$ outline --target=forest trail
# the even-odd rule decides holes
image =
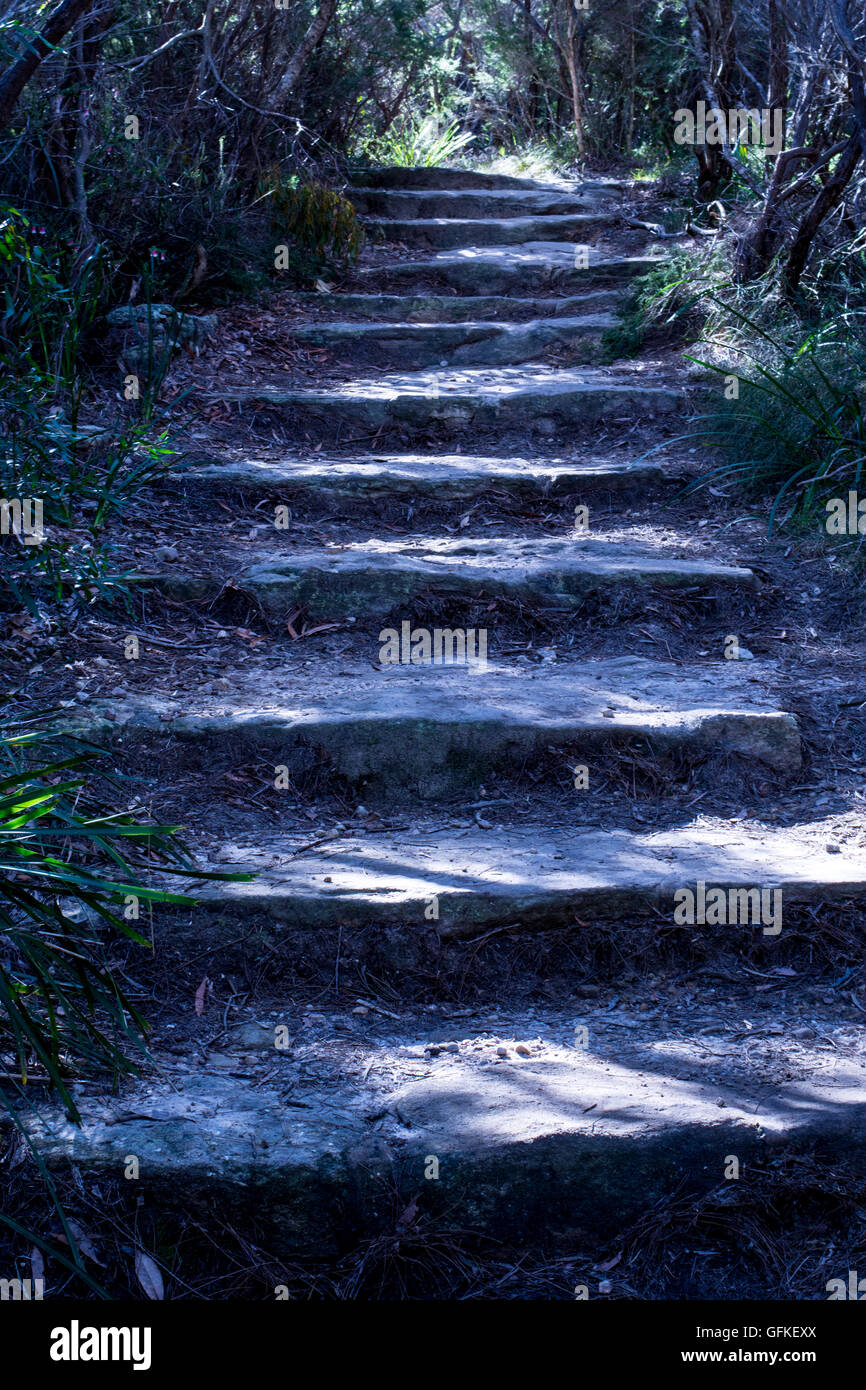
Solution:
[[[336,1252],[358,1237],[426,1221],[556,1250],[607,1245],[662,1198],[723,1187],[733,1155],[742,1166],[820,1139],[852,1153],[866,1138],[865,1069],[853,1003],[810,979],[822,935],[841,941],[847,901],[866,889],[866,850],[858,823],[815,799],[821,779],[804,756],[804,708],[813,742],[825,713],[807,704],[784,657],[748,650],[758,613],[765,628],[802,578],[753,566],[754,535],[707,538],[705,503],[673,500],[697,462],[681,436],[697,384],[665,353],[599,366],[599,344],[632,277],[664,254],[630,185],[601,180],[551,186],[451,170],[385,170],[350,192],[371,232],[370,251],[334,293],[304,297],[294,342],[328,357],[316,380],[240,378],[218,388],[225,426],[206,430],[165,492],[181,554],[161,565],[153,536],[138,553],[179,634],[192,609],[207,618],[180,653],[147,647],[161,668],[130,662],[124,689],[92,694],[75,720],[92,738],[114,740],[125,775],[171,782],[150,808],[187,825],[202,863],[257,872],[252,882],[208,884],[195,910],[155,912],[155,1068],[113,1097],[82,1085],[80,1130],[55,1116],[43,1135],[46,1157],[110,1175],[138,1155],[141,1190],[193,1210],[250,1208],[260,1237],[279,1258]],[[849,687],[811,671],[808,692],[841,701]],[[437,645],[475,651],[475,663],[429,665]],[[726,911],[756,913],[740,925],[706,913],[712,890]]]

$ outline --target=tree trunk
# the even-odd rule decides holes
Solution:
[[[278,106],[289,96],[297,84],[304,67],[316,47],[323,37],[335,13],[337,0],[320,0],[319,9],[287,65],[275,91],[275,101]]]
[[[99,0],[63,0],[61,4],[52,12],[40,34],[34,36],[26,52],[8,66],[0,78],[0,133],[8,126],[22,91],[45,57],[52,52],[76,22],[90,11],[95,11],[99,6]]]
[[[559,30],[559,44],[568,78],[569,93],[572,110],[572,118],[579,156],[585,159],[586,151],[585,126],[582,87],[582,75],[577,40],[577,27],[576,16],[572,0],[566,0],[567,8],[567,20],[565,37]]]
[[[726,110],[729,106],[735,59],[735,42],[732,0],[684,0],[689,22],[692,48],[698,65],[701,88],[708,107]],[[708,201],[715,197],[725,162],[725,145],[696,145],[694,151],[699,165],[698,196]]]
[[[840,202],[863,153],[859,126],[849,139],[840,157],[833,173],[818,193],[802,221],[792,244],[784,272],[785,284],[789,291],[794,292],[800,283],[814,238],[821,224],[827,216]]]

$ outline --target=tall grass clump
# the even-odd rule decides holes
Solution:
[[[694,430],[724,458],[721,465],[692,484],[697,488],[723,479],[741,484],[746,492],[770,499],[769,530],[791,522],[808,523],[819,507],[836,494],[860,487],[866,456],[866,310],[843,311],[813,326],[780,322],[773,330],[731,301],[711,296],[724,321],[717,333],[711,333],[686,357],[711,376],[725,379],[717,406],[697,418]]]

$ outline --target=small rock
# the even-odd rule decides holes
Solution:
[[[154,553],[156,560],[162,562],[176,562],[180,557],[177,547],[171,545],[157,547]]]
[[[516,1053],[522,1056],[530,1056],[530,1049],[525,1043],[518,1043],[515,1048]]]

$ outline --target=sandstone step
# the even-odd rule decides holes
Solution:
[[[659,485],[667,475],[665,466],[657,461],[604,459],[577,462],[553,458],[532,460],[516,457],[475,456],[470,454],[378,454],[363,458],[330,459],[319,454],[299,460],[250,457],[246,452],[241,456],[223,457],[177,468],[171,476],[179,483],[189,482],[217,490],[241,489],[284,494],[442,498],[466,498],[490,488],[507,488],[511,497],[558,496]],[[191,447],[188,455],[202,460],[201,447]]]
[[[588,314],[583,316],[538,319],[525,322],[403,323],[364,323],[342,322],[316,323],[293,328],[292,337],[301,344],[328,347],[343,359],[374,365],[398,365],[404,368],[422,368],[437,365],[471,365],[482,366],[518,364],[538,357],[553,349],[566,350],[587,360],[596,355],[602,334],[615,326],[617,320],[608,314]]]
[[[360,188],[372,188],[424,190],[494,190],[511,189],[524,192],[611,194],[634,190],[634,181],[626,178],[582,177],[578,179],[569,179],[554,175],[542,179],[444,166],[426,167],[385,166],[376,168],[358,166],[352,173],[352,184]],[[639,184],[643,190],[653,186],[658,180],[645,179]]]
[[[322,667],[313,676],[280,669],[247,667],[232,676],[229,688],[215,696],[208,682],[174,695],[140,692],[128,698],[90,701],[82,713],[66,712],[64,728],[81,728],[90,738],[111,737],[124,740],[171,737],[179,760],[178,742],[221,742],[234,752],[266,750],[291,773],[308,765],[310,748],[321,751],[333,770],[355,785],[375,785],[390,793],[403,786],[426,798],[475,783],[493,769],[513,768],[548,751],[597,748],[611,741],[647,739],[658,752],[676,749],[694,756],[733,752],[789,773],[800,765],[800,739],[795,716],[774,709],[765,692],[773,677],[770,667],[744,674],[727,661],[690,669],[634,657],[539,666],[484,662],[479,665],[422,665],[385,665],[364,675],[330,674]],[[410,623],[398,626],[392,660],[409,660]],[[441,640],[446,659],[463,655],[456,636],[450,629]],[[383,629],[371,653],[371,663],[381,658],[389,629]],[[473,645],[474,632],[462,640]]]
[[[363,317],[399,322],[448,323],[469,321],[513,319],[520,321],[537,318],[565,317],[608,312],[621,302],[621,292],[614,290],[596,290],[579,295],[557,298],[520,298],[491,295],[450,296],[446,295],[360,294],[332,292],[325,296],[318,292],[297,294],[297,299],[317,308]]]
[[[475,368],[429,370],[361,378],[320,388],[224,387],[209,398],[234,407],[241,416],[250,410],[283,420],[295,429],[338,442],[349,432],[352,440],[381,430],[424,431],[433,425],[443,432],[460,432],[470,428],[500,431],[538,432],[553,438],[558,430],[580,423],[627,421],[684,411],[687,390],[629,367],[598,371],[525,365],[491,369]]]
[[[439,936],[457,939],[515,922],[528,929],[654,917],[673,925],[679,889],[694,892],[697,913],[700,883],[707,889],[781,891],[782,938],[787,907],[818,902],[863,901],[866,890],[866,849],[850,846],[841,854],[827,851],[829,830],[820,824],[789,827],[691,823],[666,829],[642,831],[523,827],[454,829],[423,814],[414,818],[409,832],[364,834],[351,827],[324,844],[314,836],[279,836],[263,828],[252,842],[229,842],[213,868],[242,870],[257,875],[251,881],[201,885],[193,889],[208,917],[207,937],[216,943],[235,931],[239,918],[267,917],[306,931],[345,927],[416,928],[429,919],[424,910],[435,897]],[[744,920],[739,930],[765,940],[764,920],[756,913]],[[584,925],[574,935],[585,935],[593,929]],[[700,930],[720,931],[711,923]]]
[[[567,216],[578,212],[599,211],[599,192],[595,190],[589,192],[539,188],[492,190],[488,189],[417,189],[348,187],[345,194],[361,214],[397,219],[470,217],[485,218],[524,216]]]
[[[478,218],[443,217],[437,218],[364,218],[363,224],[372,241],[383,241],[416,248],[443,249],[488,246],[513,246],[544,240],[570,241],[581,244],[588,244],[602,234],[615,230],[620,220],[611,213],[573,213],[546,217]]]
[[[548,1249],[575,1236],[604,1243],[663,1199],[724,1188],[733,1154],[743,1166],[817,1146],[835,1163],[863,1164],[866,1135],[866,1067],[857,1030],[823,1014],[803,1034],[796,1008],[777,1003],[747,1032],[733,998],[714,1002],[717,1035],[710,1040],[686,1017],[613,1016],[583,1000],[576,1010],[475,1009],[456,1014],[370,1008],[365,1016],[271,1000],[228,1024],[221,1044],[210,1038],[201,1055],[156,1050],[156,1070],[112,1094],[109,1087],[75,1086],[83,1123],[77,1128],[55,1107],[27,1125],[51,1171],[83,1170],[91,1181],[128,1175],[130,1154],[138,1158],[137,1185],[148,1204],[205,1220],[214,1207],[228,1208],[241,1231],[252,1220],[261,1243],[278,1257],[336,1254],[364,1235],[394,1235],[399,1215],[411,1209],[455,1228]],[[815,1297],[824,1297],[825,1268]]]
[[[353,184],[359,187],[429,189],[437,190],[454,189],[514,189],[526,192],[560,190],[563,182],[552,181],[544,182],[525,177],[483,172],[462,168],[437,166],[425,167],[382,166],[377,168],[359,167],[353,171]],[[570,183],[568,187],[579,188],[584,186],[580,183]]]
[[[235,585],[254,597],[268,615],[280,616],[300,606],[313,621],[350,617],[379,619],[431,589],[467,601],[500,596],[529,605],[551,605],[577,610],[590,595],[650,585],[671,590],[687,588],[706,593],[754,589],[756,582],[751,570],[701,559],[677,558],[648,546],[637,546],[602,538],[450,538],[418,536],[384,540],[372,536],[368,541],[261,553],[233,571]],[[218,557],[213,572],[198,575],[163,569],[147,573],[169,597],[191,600],[216,597],[226,581],[225,561]]]
[[[605,257],[589,246],[587,266],[576,264],[574,243],[538,241],[519,246],[494,246],[466,247],[459,251],[443,251],[424,258],[387,264],[361,265],[353,273],[353,280],[359,288],[382,281],[381,289],[392,286],[445,285],[471,295],[525,294],[540,291],[554,291],[559,294],[572,294],[591,286],[621,284],[664,263],[664,258],[655,256]]]

